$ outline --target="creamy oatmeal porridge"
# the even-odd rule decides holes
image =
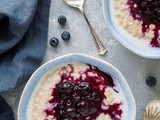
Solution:
[[[122,32],[124,28],[132,37],[125,35],[131,39],[133,38],[135,41],[141,44],[140,46],[142,47],[142,45],[160,48],[159,34],[160,36],[160,0],[111,0],[111,6],[116,19],[118,20],[118,24],[120,25]]]
[[[30,120],[126,120],[127,116],[127,111],[128,107],[124,95],[120,91],[116,85],[114,79],[109,74],[102,71],[97,68],[92,66],[88,64],[80,63],[72,63],[74,64],[69,64],[52,70],[45,74],[42,79],[40,83],[34,92],[30,101],[29,106],[27,112],[27,119]]]

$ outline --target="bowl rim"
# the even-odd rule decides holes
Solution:
[[[102,0],[103,12],[103,14],[105,21],[106,24],[108,29],[110,32],[119,42],[120,43],[129,50],[138,55],[145,58],[155,59],[159,59],[160,57],[160,51],[159,53],[157,52],[147,52],[142,50],[144,49],[138,49],[139,47],[134,46],[136,45],[129,44],[127,38],[123,37],[120,33],[121,32],[115,31],[116,29],[115,27],[111,25],[108,21],[109,21],[111,22],[109,18],[111,18],[109,14],[108,16],[109,9],[107,3],[108,2],[111,0]],[[126,39],[126,41],[124,40],[122,39]],[[108,12],[107,10],[108,8]]]
[[[53,60],[50,60],[42,65],[33,73],[25,86],[21,95],[18,107],[17,118],[19,120],[20,120],[21,112],[22,114],[21,110],[23,107],[22,101],[23,102],[26,95],[27,91],[30,87],[32,82],[33,82],[34,76],[37,76],[35,75],[39,73],[37,72],[41,72],[39,71],[43,69],[48,65],[55,61],[58,61],[65,58],[73,57],[77,58],[79,57],[83,59],[89,59],[95,61],[97,61],[97,63],[104,64],[106,66],[107,66],[113,70],[121,79],[120,81],[122,81],[124,83],[128,94],[126,95],[129,97],[132,104],[132,109],[133,107],[132,113],[133,111],[134,118],[133,120],[137,119],[136,118],[136,104],[135,99],[129,86],[126,80],[122,74],[116,67],[109,63],[100,59],[94,57],[89,55],[78,53],[73,53],[65,55],[52,59]],[[35,86],[39,83],[40,79],[37,84],[36,85],[35,83],[34,89],[37,87]],[[34,91],[33,90],[30,94],[32,95]],[[27,106],[25,110],[27,111]],[[29,98],[31,98],[30,96]]]

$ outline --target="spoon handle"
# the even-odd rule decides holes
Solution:
[[[84,12],[82,12],[83,15],[86,21],[93,36],[96,47],[99,55],[104,55],[107,51],[107,50],[103,44],[100,40],[93,28],[90,23]]]

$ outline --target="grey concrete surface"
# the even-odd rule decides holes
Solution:
[[[104,20],[102,2],[101,0],[86,0],[85,7],[85,12],[88,18],[96,32],[107,48],[109,52],[104,56],[98,56],[91,34],[83,17],[79,11],[64,4],[63,0],[52,0],[50,14],[49,26],[48,41],[52,36],[59,38],[60,42],[58,48],[50,48],[49,44],[46,52],[46,56],[44,58],[43,63],[49,60],[62,55],[70,53],[82,53],[94,56],[94,57],[99,58],[108,62],[112,64],[119,69],[126,79],[132,91],[136,101],[137,109],[137,115],[136,120],[142,120],[142,112],[145,105],[151,100],[160,99],[160,74],[159,76],[160,68],[160,60],[154,60],[143,58],[131,52],[121,45],[111,34],[108,30],[106,24]],[[2,94],[2,95],[8,102],[12,107],[14,111],[16,118],[18,104],[24,85],[11,92],[6,93]],[[145,83],[146,77],[152,75],[156,77],[158,81],[157,85],[153,88],[149,88]],[[67,22],[66,26],[62,27],[57,23],[57,19],[59,15],[65,15],[67,18]],[[67,42],[63,41],[60,36],[63,31],[69,31],[71,34],[71,40]]]

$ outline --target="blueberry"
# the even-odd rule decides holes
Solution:
[[[70,107],[72,105],[72,101],[71,100],[67,100],[66,103],[66,107]]]
[[[84,90],[90,90],[91,88],[89,83],[87,82],[82,82],[81,84],[80,82],[80,87]]]
[[[75,87],[74,85],[74,91],[81,91],[81,88],[80,87],[76,85]]]
[[[70,82],[66,81],[62,83],[58,86],[58,90],[60,91],[64,91],[67,92],[72,91],[73,87],[73,84]]]
[[[83,82],[79,84],[81,85],[80,86],[82,90],[82,93],[84,96],[90,94],[91,92],[91,87],[89,83],[87,82]]]
[[[59,115],[62,115],[66,112],[62,109],[61,109],[58,111]]]
[[[76,85],[77,86],[74,86],[72,97],[73,101],[80,101],[82,93],[82,92],[80,87]]]
[[[79,114],[76,115],[76,120],[84,120],[84,118]]]
[[[137,3],[140,3],[142,1],[140,0],[136,0]]]
[[[64,31],[61,36],[62,39],[66,41],[70,39],[70,33],[66,31]]]
[[[89,113],[88,112],[89,115],[94,114],[97,112],[98,112],[98,108],[94,107],[92,108],[91,109]]]
[[[58,103],[58,107],[61,109],[66,109],[64,108],[71,107],[72,106],[72,102],[69,98],[68,100],[66,99],[62,99],[58,101],[61,101]]]
[[[54,37],[50,39],[50,45],[54,47],[58,45],[59,44],[59,40],[55,37]]]
[[[80,92],[74,92],[72,95],[73,102],[74,101],[80,101],[81,99],[81,97],[82,93]]]
[[[96,101],[97,102],[101,100],[101,98],[99,94],[100,93],[94,92],[93,93],[87,96],[87,99],[92,101]]]
[[[59,99],[64,100],[64,99],[68,99],[70,96],[67,92],[63,91],[59,91],[58,94]]]
[[[61,99],[63,100],[59,100],[60,102],[59,101],[58,106],[60,109],[64,109],[65,107],[65,100]]]
[[[69,117],[73,118],[76,117],[77,114],[75,109],[72,107],[67,107],[64,115],[65,117]]]
[[[157,81],[155,77],[151,76],[146,79],[146,84],[150,87],[154,87],[156,85]]]
[[[87,117],[89,112],[90,112],[90,106],[89,108],[90,104],[90,103],[86,101],[82,101],[78,103],[77,106],[77,110],[82,117]]]
[[[157,10],[156,13],[157,16],[160,17],[160,10]]]
[[[145,1],[141,3],[141,6],[142,10],[147,10],[148,6],[149,7],[147,2]]]
[[[64,25],[65,24],[67,20],[65,16],[63,15],[62,15],[58,17],[58,20],[59,24]]]

